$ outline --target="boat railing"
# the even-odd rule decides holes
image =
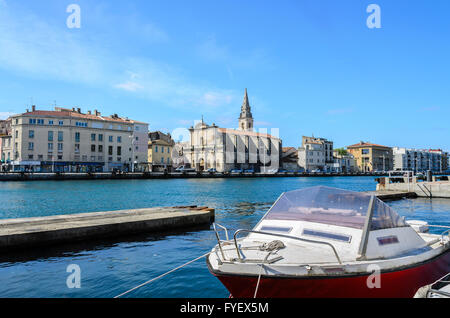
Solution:
[[[240,233],[244,232],[258,234],[278,237],[306,242],[316,244],[326,245],[330,247],[334,253],[340,265],[341,264],[342,264],[341,260],[335,248],[331,243],[320,241],[301,238],[282,234],[269,232],[258,231],[242,229],[238,229],[234,234],[234,242],[239,261],[243,262],[237,241],[237,235]]]
[[[223,241],[220,239],[219,230],[221,230],[225,232],[226,241],[229,241],[228,230],[226,227],[221,225],[217,223],[213,223],[213,228],[218,242],[218,246],[224,260],[226,260],[225,255],[223,251],[222,244]],[[216,228],[219,227],[219,229]]]

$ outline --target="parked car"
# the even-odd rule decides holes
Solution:
[[[244,170],[244,173],[252,173],[256,172],[252,169],[248,169]]]
[[[205,171],[211,173],[215,173],[218,171],[214,168],[210,168]]]
[[[314,173],[319,173],[323,172],[319,169],[315,169],[310,172]]]
[[[270,169],[264,170],[266,169],[261,168],[261,173],[263,173],[274,174],[278,172],[278,169]]]
[[[244,171],[241,169],[233,169],[229,172],[234,173],[241,173]]]
[[[174,170],[177,172],[195,172],[195,169],[193,168],[189,168],[183,165],[184,166],[181,166]]]

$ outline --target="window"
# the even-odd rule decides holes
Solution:
[[[95,156],[91,156],[91,161],[95,161],[96,156],[95,158]]]
[[[48,123],[49,125],[53,125],[54,124],[53,120],[49,120]]]
[[[98,139],[98,141],[102,142],[103,140],[103,134],[99,134]]]
[[[83,122],[76,122],[76,126],[79,127],[87,127],[87,123]]]
[[[59,125],[61,126],[65,124],[64,123],[63,121],[59,121]]]
[[[121,147],[119,147],[121,146],[117,147],[117,155],[120,156],[121,154]]]
[[[113,142],[113,136],[109,136],[109,142]]]
[[[63,131],[58,131],[58,141],[63,141],[64,140],[63,137]]]
[[[161,147],[161,153],[164,153],[164,147]]]
[[[86,162],[87,160],[87,155],[82,155],[82,161]]]
[[[80,142],[80,134],[81,133],[77,132],[75,134],[75,140],[76,142]]]
[[[34,138],[34,130],[29,130],[29,138],[32,138],[30,139]]]
[[[95,145],[91,145],[91,152],[95,152],[96,146]]]
[[[29,124],[36,124],[36,119],[34,119],[30,118],[29,120]]]
[[[39,160],[43,160],[43,155],[41,154],[39,154],[38,157]]]
[[[164,157],[161,157],[161,163],[164,164]]]
[[[91,134],[91,141],[95,141],[96,139],[96,134]]]
[[[139,139],[139,137],[137,135],[135,139],[137,142]]]
[[[103,152],[103,145],[99,145],[98,148],[98,152]]]
[[[113,155],[113,146],[109,146],[108,149],[108,155],[111,155],[109,156]]]
[[[121,143],[122,138],[120,137],[122,136],[117,136],[117,142],[120,143]]]
[[[29,142],[28,146],[28,150],[34,150],[34,143],[33,142]]]
[[[63,143],[58,143],[58,152],[62,152],[63,150]]]
[[[112,157],[108,157],[108,161],[111,162],[112,162]]]
[[[80,150],[80,145],[79,144],[75,144],[75,153],[78,153]]]
[[[15,133],[15,138],[18,138],[18,130],[16,130]]]
[[[59,155],[57,156],[58,160],[62,160],[63,159],[63,155]]]
[[[44,119],[38,119],[37,122],[38,125],[44,125]]]
[[[53,150],[53,143],[48,143],[48,152],[52,152]]]
[[[53,159],[53,155],[49,155],[47,156],[47,160],[48,160],[52,161]]]
[[[362,154],[364,155],[369,154],[370,150],[371,149],[362,149]]]
[[[48,141],[53,141],[53,131],[48,131]]]
[[[117,157],[117,161],[121,162],[119,161],[121,161],[121,157]]]
[[[303,231],[303,235],[308,236],[320,237],[322,238],[340,241],[348,243],[352,242],[351,241],[351,236],[349,235],[320,231],[308,229],[304,229]]]
[[[158,152],[158,146],[155,146],[155,152]]]

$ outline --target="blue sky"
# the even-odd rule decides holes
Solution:
[[[450,40],[450,2],[446,0],[421,1],[295,0],[291,1],[243,0],[140,1],[88,0],[0,0],[0,117],[22,112],[33,103],[40,109],[51,109],[54,104],[64,107],[81,107],[83,111],[96,109],[107,115],[113,113],[148,122],[151,130],[172,131],[176,128],[190,126],[203,115],[206,122],[229,128],[236,127],[244,91],[247,87],[256,128],[279,128],[284,146],[299,146],[302,135],[315,135],[333,140],[336,147],[346,146],[362,140],[392,146],[450,149]],[[366,25],[367,5],[377,3],[381,9],[381,29],[369,29]],[[81,7],[81,29],[71,29],[66,26],[67,6],[74,3]]]

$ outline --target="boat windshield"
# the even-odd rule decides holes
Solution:
[[[369,206],[371,195],[365,193],[357,192],[322,186],[307,188],[284,193],[272,207],[263,219],[270,220],[287,220],[304,221],[334,225],[362,229],[364,226]],[[402,217],[401,217],[385,203],[374,197],[373,214],[370,230],[375,230],[388,228],[408,226]]]

